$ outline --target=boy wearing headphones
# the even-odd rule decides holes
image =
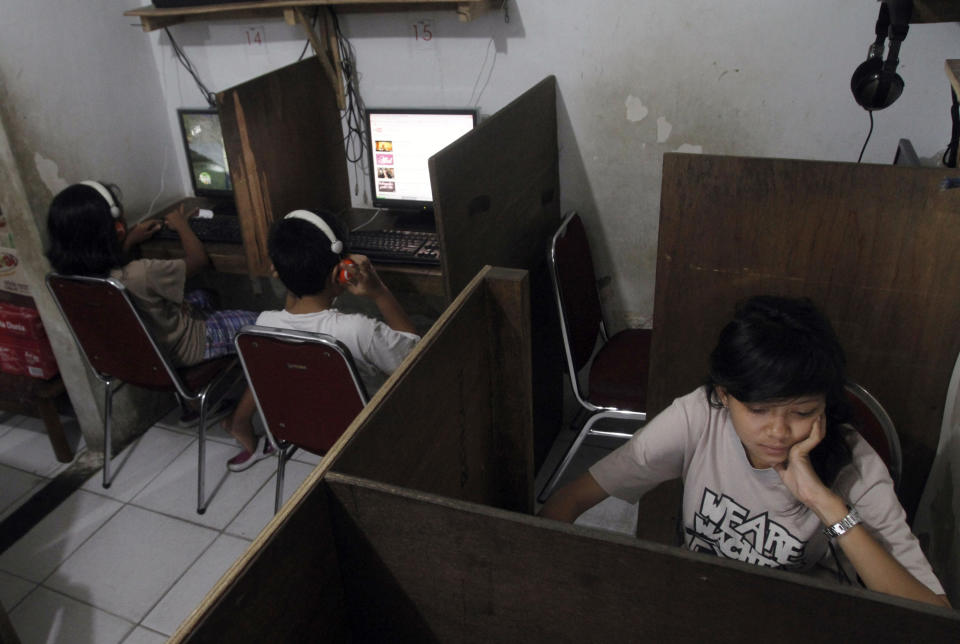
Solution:
[[[346,235],[341,223],[331,212],[295,210],[277,222],[271,231],[268,248],[275,272],[287,289],[285,308],[279,311],[263,311],[256,320],[257,325],[329,334],[348,347],[368,393],[373,394],[390,374],[397,368],[419,339],[413,324],[397,300],[380,279],[368,258],[362,255],[346,255],[343,240]],[[251,390],[247,389],[232,416],[223,425],[243,445],[243,450],[228,461],[228,470],[241,472],[274,451],[264,437],[255,437],[252,422],[255,405]],[[383,318],[382,322],[361,314],[343,313],[333,306],[335,298],[345,291],[371,299]]]

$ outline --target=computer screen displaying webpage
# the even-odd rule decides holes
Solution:
[[[427,162],[431,156],[473,128],[475,123],[475,113],[469,111],[447,112],[409,112],[368,110],[373,193],[375,201],[430,203],[433,199]]]

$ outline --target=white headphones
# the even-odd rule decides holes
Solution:
[[[91,180],[86,180],[79,182],[80,185],[84,185],[94,189],[102,196],[109,206],[111,216],[115,219],[119,218],[121,212],[110,190],[100,182]]]
[[[333,253],[339,255],[343,250],[343,243],[337,239],[335,234],[328,224],[320,217],[314,213],[306,210],[296,210],[287,214],[283,219],[300,219],[308,222],[314,225],[322,231],[331,242],[330,248]]]

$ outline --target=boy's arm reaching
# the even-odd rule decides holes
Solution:
[[[353,294],[368,297],[375,303],[386,324],[396,331],[417,334],[416,328],[401,305],[386,285],[382,282],[369,259],[363,255],[353,254],[349,256],[354,263],[349,272],[349,279],[346,288]]]

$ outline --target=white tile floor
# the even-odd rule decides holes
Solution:
[[[195,431],[176,428],[174,411],[115,458],[115,479],[110,489],[102,489],[99,472],[0,556],[0,598],[23,644],[65,642],[72,644],[148,643],[165,641],[272,517],[276,461],[268,458],[244,473],[228,474],[224,461],[237,450],[235,442],[219,428],[207,432],[207,493],[214,495],[204,516],[195,512],[197,441]],[[0,519],[7,516],[67,465],[57,464],[40,422],[19,416],[0,418]],[[610,498],[581,517],[578,524],[633,534],[636,526],[636,507]],[[575,477],[619,443],[601,440],[583,445],[563,480]],[[320,458],[300,451],[286,469],[284,496],[289,496],[314,468]],[[562,431],[537,479],[538,491],[575,436],[570,429]]]
[[[266,459],[243,473],[227,473],[224,461],[238,449],[232,439],[218,428],[207,432],[207,495],[213,495],[207,513],[199,516],[195,511],[197,442],[195,430],[180,430],[172,421],[177,412],[173,412],[115,458],[115,479],[110,489],[102,489],[99,472],[0,555],[0,600],[23,644],[65,642],[73,644],[146,643],[165,641],[272,517],[275,479],[275,459]],[[67,466],[56,462],[41,424],[36,419],[0,415],[0,520],[8,516]],[[320,459],[299,451],[286,469],[284,492],[289,497]]]

